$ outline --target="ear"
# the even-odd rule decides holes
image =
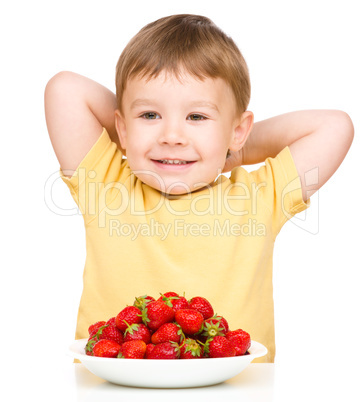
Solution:
[[[126,150],[127,137],[126,132],[126,127],[124,118],[119,110],[115,110],[115,125],[122,149]]]
[[[235,126],[233,130],[233,136],[230,143],[229,148],[231,151],[236,152],[240,150],[244,145],[248,138],[251,132],[253,126],[254,120],[254,114],[250,111],[245,111],[240,118],[236,120]]]

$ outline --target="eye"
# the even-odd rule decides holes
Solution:
[[[186,118],[193,121],[198,121],[204,120],[208,119],[204,116],[199,114],[191,114]]]
[[[155,112],[145,112],[147,113],[143,113],[140,117],[144,118],[145,119],[151,120],[153,119],[157,119],[161,117]]]

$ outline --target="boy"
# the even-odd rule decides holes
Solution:
[[[272,261],[274,241],[282,226],[288,219],[308,206],[309,197],[329,179],[345,157],[353,138],[353,125],[348,115],[340,111],[303,111],[286,114],[253,124],[253,112],[247,111],[250,95],[250,82],[246,64],[235,43],[207,18],[193,15],[177,15],[159,19],[143,28],[128,44],[119,59],[116,71],[116,95],[100,85],[84,77],[68,72],[59,73],[49,81],[45,93],[45,108],[49,134],[61,168],[60,175],[69,188],[83,215],[86,231],[87,254],[84,273],[84,287],[79,309],[76,338],[86,338],[89,324],[116,315],[122,307],[137,296],[147,293],[156,297],[159,292],[176,291],[190,297],[200,295],[206,297],[228,320],[231,329],[242,328],[250,333],[253,340],[263,343],[268,349],[268,355],[256,361],[273,362],[275,353],[272,282]],[[239,166],[266,161],[264,166],[250,173]],[[219,174],[231,170],[230,179]]]

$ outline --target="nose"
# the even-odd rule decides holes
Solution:
[[[180,145],[187,145],[188,141],[187,136],[182,127],[181,123],[177,122],[172,122],[165,124],[160,134],[158,140],[160,144],[165,145],[169,145],[173,146]]]

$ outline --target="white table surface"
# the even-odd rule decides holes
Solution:
[[[241,373],[235,377],[221,384],[207,387],[180,389],[155,389],[126,387],[112,384],[105,381],[97,377],[91,373],[81,364],[75,364],[73,370],[75,386],[78,395],[78,401],[90,402],[101,401],[116,401],[125,400],[155,402],[160,400],[183,401],[193,402],[195,400],[218,401],[223,400],[236,401],[240,399],[244,401],[272,401],[273,394],[274,372],[274,364],[251,364]]]
[[[8,363],[5,373],[1,377],[1,392],[6,401],[35,400],[39,402],[47,401],[78,402],[103,402],[124,401],[141,402],[165,401],[169,400],[186,402],[203,401],[213,402],[226,400],[232,402],[264,402],[275,401],[280,402],[341,400],[351,402],[362,402],[361,379],[361,363],[341,365],[340,361],[335,365],[321,361],[311,359],[308,365],[306,359],[301,358],[299,363],[294,360],[271,363],[252,363],[243,372],[224,383],[208,387],[184,389],[147,389],[127,387],[111,384],[90,373],[82,364],[73,363],[73,359],[60,353],[57,355],[56,364],[45,356],[35,357],[30,355],[26,358],[26,348],[22,359],[15,359]]]

